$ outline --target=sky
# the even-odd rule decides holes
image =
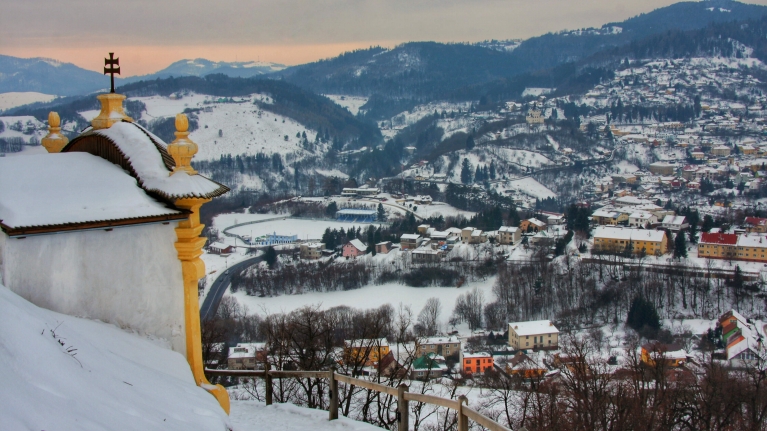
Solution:
[[[154,0],[0,0],[0,54],[22,57],[46,57],[73,63],[84,68],[99,71],[103,66],[103,57],[112,50],[120,60],[123,77],[153,73],[180,59],[205,58],[215,61],[245,61],[256,60],[295,65],[335,56],[345,51],[379,45],[387,48],[408,41],[473,42],[489,39],[527,38],[553,31],[600,26],[671,4],[674,0],[272,0],[194,0],[176,1]],[[767,0],[753,0],[748,3],[767,4]]]

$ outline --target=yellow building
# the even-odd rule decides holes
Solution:
[[[625,251],[630,248],[634,254],[656,255],[657,256],[665,254],[668,249],[668,239],[664,231],[639,229],[632,229],[616,227],[600,226],[594,230],[594,252],[620,253]]]
[[[614,226],[619,224],[623,222],[628,222],[629,218],[629,213],[623,211],[611,210],[596,210],[592,215],[592,220],[596,223],[600,225],[610,225]]]
[[[641,362],[649,366],[655,366],[660,362],[670,367],[678,367],[684,364],[687,359],[687,353],[683,350],[681,346],[673,344],[665,344],[657,342],[654,342],[643,345],[641,348]]]
[[[509,323],[508,337],[508,343],[511,348],[515,350],[528,349],[556,349],[558,346],[558,337],[559,331],[550,320],[540,320],[538,321],[517,322]]]
[[[371,366],[377,363],[391,351],[386,338],[378,339],[367,339],[345,340],[344,345],[344,350],[343,359],[345,363],[362,364],[366,366]]]
[[[735,259],[737,255],[737,235],[733,234],[717,233],[707,233],[703,232],[701,236],[698,247],[698,257],[704,258],[721,259]]]

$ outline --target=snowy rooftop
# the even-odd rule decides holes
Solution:
[[[162,151],[165,151],[166,145],[162,140],[135,123],[121,122],[113,125],[109,128],[96,130],[90,132],[105,137],[115,144],[125,157],[138,178],[140,185],[148,191],[156,193],[168,199],[176,199],[185,197],[210,198],[219,196],[227,192],[228,188],[200,175],[190,175],[185,172],[181,172],[171,175],[163,159]]]
[[[536,321],[518,322],[509,323],[509,328],[513,330],[520,336],[554,333],[559,333],[559,331],[550,320],[540,320]]]
[[[365,251],[367,248],[367,246],[358,239],[354,239],[348,242],[350,244],[356,248],[361,251]]]
[[[0,159],[0,219],[5,227],[12,229],[95,222],[125,220],[154,217],[183,218],[184,212],[169,208],[149,196],[137,184],[136,180],[116,165],[99,157],[86,153],[71,153],[39,154]]]
[[[742,247],[754,247],[763,248],[767,247],[767,236],[763,234],[747,234],[738,236],[737,246]]]
[[[604,238],[624,240],[658,241],[662,241],[665,234],[663,231],[639,229],[630,229],[618,227],[598,226],[594,232],[594,238]]]

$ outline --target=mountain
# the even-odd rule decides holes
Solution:
[[[66,96],[80,95],[106,88],[110,85],[109,77],[96,72],[84,69],[70,63],[64,63],[56,60],[44,58],[32,58],[26,59],[0,55],[0,93],[13,92],[36,92],[53,95]],[[116,79],[116,84],[122,80]]]
[[[431,42],[415,42],[402,44],[390,50],[378,47],[346,53],[335,58],[289,68],[277,73],[288,81],[316,92],[356,95],[371,97],[369,103],[363,109],[372,118],[384,118],[393,111],[406,109],[413,104],[435,99],[460,100],[478,99],[483,95],[480,90],[485,83],[547,69],[578,61],[601,51],[630,44],[672,30],[679,31],[701,29],[711,24],[756,19],[767,14],[767,7],[726,0],[682,2],[631,18],[623,22],[607,24],[603,27],[551,33],[526,40],[510,49],[499,49],[486,44],[446,44]]]
[[[71,96],[82,95],[108,88],[110,84],[109,77],[96,72],[81,68],[73,64],[45,58],[33,58],[27,59],[0,55],[0,93],[13,92],[34,92],[62,96]],[[114,82],[117,86],[124,84],[171,77],[192,76],[200,77],[212,74],[221,74],[232,77],[246,78],[268,74],[285,69],[284,65],[266,62],[215,62],[203,59],[181,60],[153,74],[123,78],[116,77]]]
[[[193,60],[186,59],[175,62],[166,68],[152,74],[139,76],[130,77],[125,79],[126,83],[162,78],[186,76],[194,76],[201,77],[212,74],[221,74],[232,77],[248,78],[267,74],[283,70],[286,66],[276,63],[255,61],[243,62],[214,62],[206,59],[198,58]]]

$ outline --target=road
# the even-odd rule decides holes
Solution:
[[[231,277],[236,271],[240,271],[263,260],[263,255],[253,258],[247,259],[228,268],[228,270],[221,271],[219,275],[214,281],[209,292],[200,308],[200,316],[202,321],[206,320],[215,316],[217,309],[224,294],[231,283]]]

